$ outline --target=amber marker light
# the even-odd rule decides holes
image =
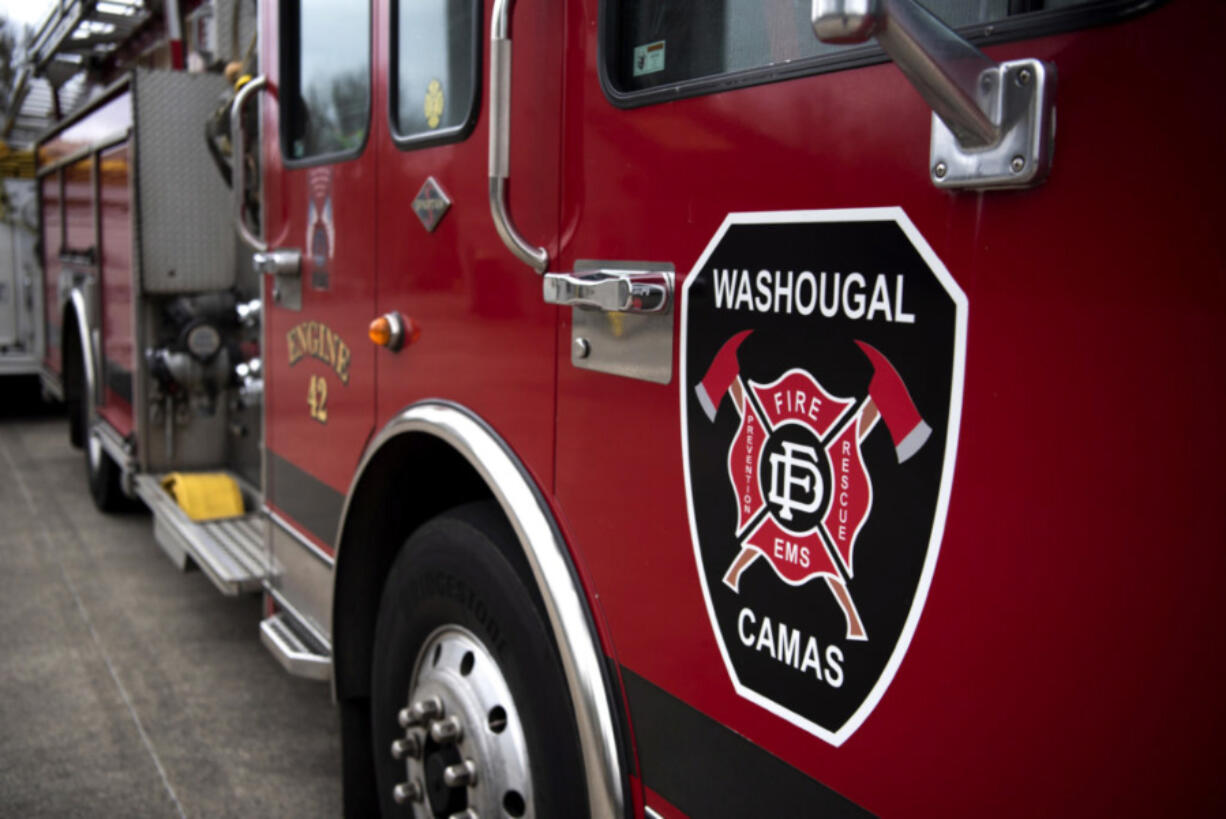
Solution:
[[[404,344],[416,342],[420,336],[420,327],[413,319],[404,317],[395,310],[375,318],[370,324],[368,330],[368,336],[373,343],[393,351],[399,350]]]
[[[377,345],[386,347],[390,346],[393,334],[392,331],[392,324],[387,316],[380,316],[371,321],[368,331],[369,338]]]

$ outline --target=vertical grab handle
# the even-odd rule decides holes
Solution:
[[[245,142],[242,121],[242,110],[249,97],[267,86],[267,76],[261,75],[248,81],[236,94],[231,104],[230,116],[231,134],[231,150],[233,162],[232,182],[233,216],[240,238],[255,250],[262,252],[268,249],[267,243],[252,233],[246,224],[243,212],[246,187],[246,166],[243,148]]]
[[[491,212],[497,233],[509,250],[519,259],[538,273],[544,273],[549,263],[549,256],[545,248],[531,245],[519,233],[509,215],[506,199],[506,184],[509,176],[510,110],[512,60],[512,43],[510,35],[510,19],[513,0],[494,0],[491,22],[489,101],[489,193]]]

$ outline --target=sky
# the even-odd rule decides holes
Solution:
[[[0,0],[0,15],[20,24],[28,24],[35,27],[41,23],[52,6],[52,0]]]

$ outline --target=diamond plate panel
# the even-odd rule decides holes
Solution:
[[[230,288],[235,282],[235,244],[229,192],[206,150],[203,133],[205,120],[221,103],[226,81],[219,75],[161,71],[137,70],[133,81],[136,146],[135,174],[140,216],[139,253],[143,290],[148,293],[176,293]]]

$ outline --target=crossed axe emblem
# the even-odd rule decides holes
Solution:
[[[846,430],[854,423],[857,442],[866,438],[880,417],[888,427],[899,464],[914,456],[930,437],[932,430],[919,414],[904,383],[894,367],[881,352],[858,339],[856,343],[874,370],[868,389],[869,396],[862,404],[855,418],[841,429]],[[702,379],[695,387],[696,396],[707,417],[713,422],[723,398],[729,396],[738,414],[745,413],[747,391],[739,370],[738,349],[753,331],[747,329],[731,337],[720,348]],[[822,541],[824,550],[834,552],[838,560],[824,554],[823,568],[812,572],[822,576],[846,618],[846,639],[863,641],[869,639],[847,586],[852,573],[850,543],[844,553]],[[725,574],[722,582],[738,594],[741,575],[763,552],[744,537],[740,551]]]

